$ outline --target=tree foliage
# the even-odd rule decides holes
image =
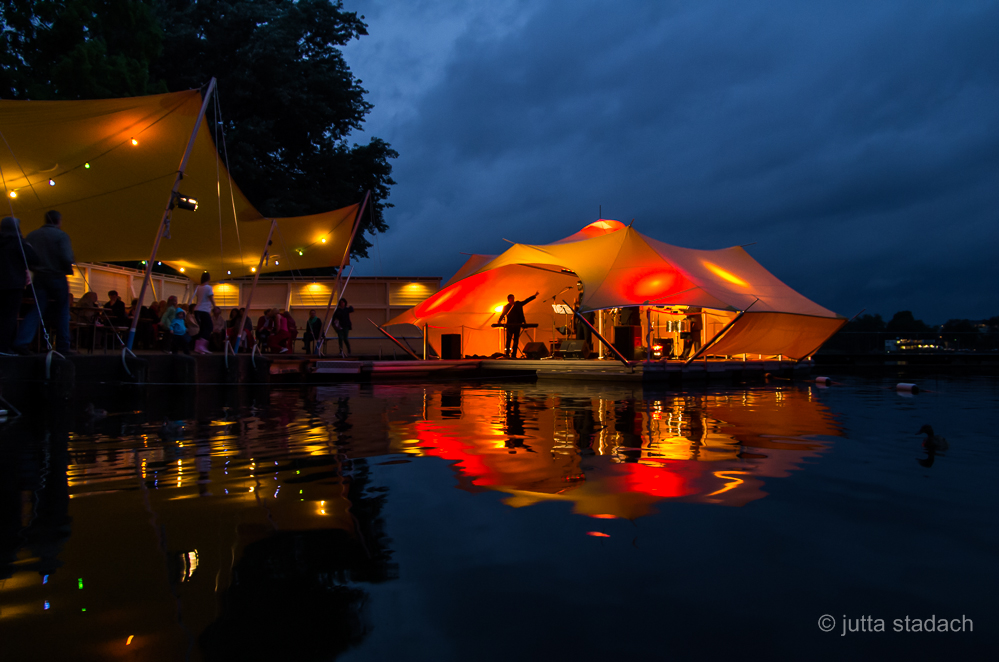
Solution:
[[[232,176],[253,204],[266,216],[291,216],[317,213],[359,202],[368,189],[374,195],[351,250],[355,256],[366,256],[370,244],[363,232],[383,232],[388,229],[383,216],[391,184],[391,160],[398,154],[383,140],[374,137],[366,144],[348,144],[351,133],[360,129],[370,108],[360,81],[352,75],[339,49],[351,40],[367,34],[363,18],[344,10],[337,0],[0,0],[4,25],[0,92],[11,98],[81,99],[136,95],[197,88],[216,77],[220,116],[209,110],[209,121],[220,149],[224,141]]]
[[[153,81],[150,77],[150,66],[161,52],[162,33],[149,3],[141,0],[0,0],[0,97],[11,99],[86,99],[144,95],[168,91],[162,81]]]
[[[932,330],[921,320],[915,319],[912,311],[898,311],[886,325],[886,331],[891,332],[923,332]]]
[[[848,322],[842,329],[845,332],[877,332],[884,331],[886,325],[880,314],[873,314],[875,315],[866,314]]]

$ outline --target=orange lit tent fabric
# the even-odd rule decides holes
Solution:
[[[616,221],[602,220],[565,239],[548,245],[516,245],[391,322],[443,327],[451,326],[474,310],[479,317],[491,309],[503,284],[482,288],[490,279],[503,280],[503,271],[513,266],[531,267],[543,293],[558,287],[558,282],[550,276],[540,276],[542,270],[578,278],[583,284],[582,309],[591,310],[648,305],[686,305],[744,314],[738,317],[709,352],[715,354],[781,354],[797,360],[809,356],[846,321],[796,292],[767,271],[741,247],[712,250],[697,250],[677,247],[652,239]],[[505,289],[525,295],[534,287],[516,282]],[[571,292],[563,297],[571,303],[575,294]]]
[[[0,146],[0,172],[7,201],[27,232],[42,224],[44,211],[57,208],[64,215],[64,229],[70,234],[78,261],[127,261],[148,259],[176,173],[203,100],[199,90],[143,97],[86,101],[0,101],[0,128],[7,143]],[[206,118],[200,127],[180,192],[199,201],[197,212],[174,209],[169,237],[162,240],[157,259],[194,275],[208,269],[216,278],[247,275],[257,264],[270,228],[270,220],[262,217],[230,179],[213,143]],[[349,241],[358,205],[311,216],[280,218],[264,272],[338,265]]]

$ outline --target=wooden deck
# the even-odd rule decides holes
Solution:
[[[380,361],[319,358],[304,355],[226,356],[219,354],[207,356],[170,355],[157,352],[142,352],[135,356],[123,357],[120,353],[56,356],[0,357],[0,395],[9,400],[16,400],[18,409],[29,402],[57,402],[85,392],[93,386],[167,386],[176,385],[213,387],[344,382],[359,382],[528,379],[600,381],[639,385],[678,386],[708,382],[724,384],[764,381],[768,375],[785,378],[805,376],[813,367],[812,362],[707,360],[686,364],[681,362],[637,363],[629,367],[613,360],[518,360],[492,359]]]
[[[268,356],[271,362],[270,373],[279,377],[278,381],[288,381],[295,376],[307,377],[310,381],[397,380],[428,378],[523,378],[630,382],[647,383],[681,383],[690,381],[761,380],[768,374],[789,376],[810,370],[812,366],[810,362],[710,360],[686,364],[680,361],[648,363],[637,362],[630,368],[615,360],[507,359],[420,360],[388,361],[332,359],[301,356]]]

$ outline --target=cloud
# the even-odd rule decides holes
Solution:
[[[997,176],[999,172],[999,125],[993,120],[999,103],[999,7],[990,3],[756,3],[716,2],[678,3],[512,2],[360,2],[351,7],[366,15],[371,35],[347,47],[348,61],[376,103],[365,132],[388,140],[398,150],[388,232],[377,240],[382,261],[362,264],[364,273],[450,276],[465,259],[459,251],[495,253],[505,249],[503,238],[532,244],[557,240],[602,215],[630,222],[649,236],[678,245],[711,248],[758,242],[748,250],[778,277],[821,304],[848,315],[862,308],[889,315],[902,306],[929,320],[997,315]]]

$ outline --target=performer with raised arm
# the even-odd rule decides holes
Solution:
[[[538,296],[539,292],[537,292],[523,301],[515,301],[514,294],[509,294],[507,298],[508,302],[504,307],[499,319],[500,325],[506,320],[506,346],[505,354],[507,358],[516,358],[519,342],[519,335],[526,322],[523,310],[523,306],[532,301]]]

